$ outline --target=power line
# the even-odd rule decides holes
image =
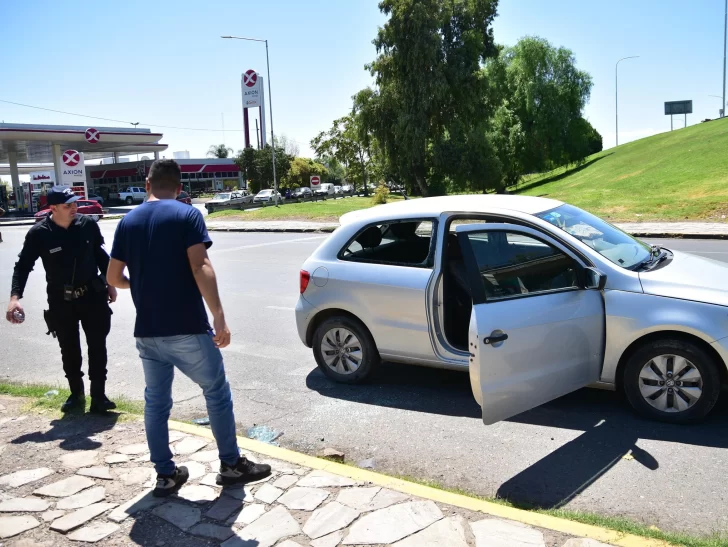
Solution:
[[[69,112],[52,109],[4,100],[0,99],[0,102],[3,103],[51,112],[80,117],[105,121],[128,124],[136,126],[139,124],[168,129],[176,129],[194,131],[204,131],[219,132],[223,130],[219,129],[196,128],[162,125],[153,123],[141,122],[132,122],[125,120],[112,119],[88,115]],[[226,131],[244,132],[242,130],[235,130],[227,129]]]

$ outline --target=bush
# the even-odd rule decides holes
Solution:
[[[390,192],[389,188],[384,184],[380,184],[376,189],[374,194],[373,201],[374,204],[385,204],[387,203]]]

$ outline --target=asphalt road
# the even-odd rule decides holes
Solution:
[[[371,458],[376,470],[428,479],[484,495],[508,497],[518,502],[625,516],[665,529],[703,534],[728,529],[728,496],[724,480],[728,458],[728,395],[708,420],[698,426],[680,427],[650,422],[636,417],[616,393],[585,389],[501,423],[486,427],[481,423],[479,409],[472,396],[467,374],[396,365],[385,365],[370,384],[363,386],[335,385],[317,371],[313,357],[297,338],[293,313],[298,294],[299,266],[325,237],[311,234],[256,234],[214,233],[211,257],[217,271],[233,343],[224,353],[235,400],[236,416],[242,430],[260,424],[284,433],[280,444],[312,454],[325,447],[341,449],[352,463]],[[40,263],[31,277],[24,302],[28,320],[19,327],[0,321],[1,354],[0,377],[29,382],[64,382],[56,340],[46,335],[41,313],[45,304],[44,275]],[[109,339],[109,392],[137,399],[143,398],[143,378],[132,338],[134,311],[129,294],[125,292],[114,306],[113,329]],[[205,416],[204,400],[197,387],[179,374],[174,387],[176,417]],[[12,268],[27,227],[6,227],[1,230],[6,243],[0,244],[0,277],[9,289]],[[728,262],[728,241],[661,241],[664,246]],[[106,240],[111,240],[115,221],[101,222]]]

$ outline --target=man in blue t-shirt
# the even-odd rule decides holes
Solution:
[[[215,274],[207,253],[211,244],[202,215],[199,210],[176,200],[182,188],[180,166],[173,160],[156,160],[151,168],[145,185],[149,199],[123,218],[116,230],[107,277],[108,284],[121,288],[130,288],[137,313],[134,332],[145,375],[145,427],[151,458],[157,472],[157,482],[153,495],[164,498],[177,491],[189,478],[188,469],[175,466],[169,446],[168,420],[172,406],[172,385],[175,367],[201,387],[205,397],[212,431],[217,443],[221,465],[215,482],[220,485],[241,484],[261,479],[270,474],[271,466],[253,463],[240,456],[236,436],[232,397],[220,350],[229,344],[231,335],[226,323]],[[210,329],[203,297],[212,314],[214,331]],[[130,273],[128,278],[123,274],[126,267]]]

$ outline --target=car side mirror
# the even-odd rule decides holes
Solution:
[[[584,289],[591,289],[602,290],[606,287],[607,278],[606,274],[595,268],[591,267],[584,268]]]

